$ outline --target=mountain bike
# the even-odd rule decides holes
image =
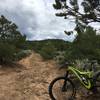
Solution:
[[[72,80],[72,74],[70,74],[70,72],[74,74],[75,76],[79,81],[86,89],[90,91],[94,94],[99,94],[100,96],[100,71],[95,73],[94,75],[93,72],[94,71],[81,71],[75,67],[74,66],[74,65],[70,63],[66,63],[62,66],[66,66],[66,74],[64,76],[55,78],[49,85],[49,93],[51,100],[73,100],[75,98],[76,94],[76,89],[75,84],[78,84],[76,83],[74,84]]]

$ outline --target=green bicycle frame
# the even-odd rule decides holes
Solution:
[[[91,89],[93,86],[93,79],[92,81],[93,72],[91,71],[87,72],[83,72],[71,66],[69,66],[68,69],[69,71],[73,72],[84,86],[85,87],[88,89]]]

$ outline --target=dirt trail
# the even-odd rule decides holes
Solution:
[[[56,73],[56,64],[52,61],[43,61],[39,54],[33,53],[32,55],[20,61],[18,67],[16,66],[12,68],[13,67],[1,68],[0,71],[0,100],[50,100],[49,96],[48,95],[48,85],[53,78],[57,76]]]
[[[50,100],[48,93],[48,86],[51,80],[52,80],[56,77],[57,77],[60,72],[61,75],[61,71],[57,70],[57,67],[54,61],[44,61],[40,55],[36,53],[33,52],[30,56],[25,58],[18,62],[18,64],[11,67],[12,66],[6,66],[0,67],[0,100]],[[85,100],[87,99],[83,99],[77,98],[77,100]],[[91,98],[90,100],[92,100]]]

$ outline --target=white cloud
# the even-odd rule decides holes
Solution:
[[[62,18],[59,18],[55,16],[55,11],[52,6],[52,3],[55,1],[53,0],[0,0],[0,14],[2,14],[6,16],[6,17],[14,22],[19,26],[19,30],[24,34],[26,34],[28,39],[39,40],[49,38],[55,38],[67,40],[72,40],[73,38],[73,36],[71,37],[66,36],[63,32],[65,30],[73,30],[75,24],[69,21]]]
[[[74,24],[69,22],[70,21],[65,20],[62,18],[57,18],[55,15],[54,10],[52,6],[52,3],[55,1],[53,0],[0,0],[0,14],[2,14],[6,16],[6,17],[14,22],[19,26],[19,30],[23,33],[27,35],[27,38],[32,40],[32,39],[36,40],[48,38],[56,38],[68,40],[68,38],[63,32],[65,29],[72,30]],[[72,25],[69,25],[70,24]]]

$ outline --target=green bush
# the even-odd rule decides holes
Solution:
[[[53,59],[54,55],[55,51],[56,53],[56,48],[53,46],[48,44],[48,45],[43,46],[39,52],[41,56],[45,59]]]
[[[66,59],[65,56],[66,52],[64,51],[56,51],[55,53],[54,60],[59,64],[63,64],[64,63]]]
[[[25,57],[29,56],[32,52],[31,50],[21,50],[21,51],[15,54],[15,58],[16,60],[20,60]]]
[[[14,60],[13,57],[14,59],[14,54],[16,51],[16,50],[15,46],[11,45],[10,45],[7,43],[0,43],[0,64],[2,64],[6,62],[13,61]]]
[[[20,51],[21,50],[26,48],[25,45],[26,47],[25,39],[26,41],[26,36],[21,34],[18,30],[18,26],[14,23],[13,22],[8,20],[5,16],[1,15],[0,18],[0,64],[5,64],[5,62],[8,62],[9,64],[9,61],[14,61],[16,57],[15,58],[16,53]]]

